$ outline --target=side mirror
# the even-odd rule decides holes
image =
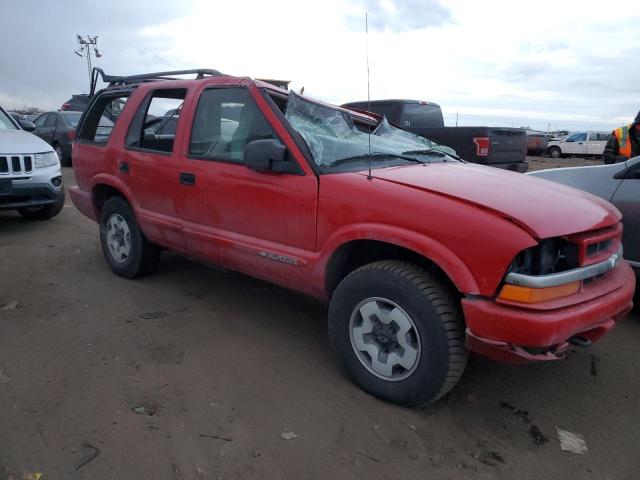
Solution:
[[[287,159],[287,148],[279,139],[262,139],[249,142],[245,147],[243,160],[246,166],[254,171],[262,173],[270,171],[280,173],[299,173],[295,163]]]
[[[21,120],[20,119],[19,124],[23,130],[30,132],[34,130],[35,130],[36,127],[34,123],[26,120]]]

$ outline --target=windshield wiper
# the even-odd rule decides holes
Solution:
[[[369,158],[397,158],[405,160],[413,163],[417,163],[424,164],[425,162],[415,158],[399,154],[379,152],[374,152],[370,154],[364,154],[347,157],[338,159],[329,165],[332,166],[343,164],[352,161],[365,160]]]
[[[440,157],[444,157],[448,156],[457,160],[461,160],[461,158],[457,155],[452,154],[443,152],[443,151],[432,148],[428,149],[422,150],[416,150],[406,151],[402,153],[405,155],[410,155],[414,154],[419,155],[427,155]]]

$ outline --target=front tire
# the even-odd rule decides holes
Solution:
[[[64,206],[65,200],[65,192],[62,188],[54,204],[35,207],[28,207],[18,208],[18,213],[23,217],[30,220],[46,220],[54,217],[60,213]]]
[[[560,149],[557,147],[553,147],[548,150],[550,157],[551,157],[555,159],[560,158],[562,154]]]
[[[398,261],[379,261],[359,268],[346,277],[334,292],[329,311],[329,334],[333,347],[355,383],[368,392],[380,398],[408,406],[415,406],[434,402],[447,393],[459,380],[464,370],[468,353],[464,345],[464,322],[459,302],[445,283],[426,271],[412,264]]]
[[[115,196],[108,199],[101,210],[100,221],[100,239],[103,253],[108,264],[117,275],[127,278],[133,278],[151,273],[156,270],[160,257],[160,248],[148,241],[140,229],[130,206],[122,197]]]

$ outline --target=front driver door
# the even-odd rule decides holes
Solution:
[[[582,155],[586,154],[587,133],[585,132],[572,134],[568,137],[565,142],[562,149],[564,154],[575,155]]]
[[[257,89],[252,92],[246,87],[216,87],[202,90],[193,119],[187,158],[184,164],[185,172],[194,180],[194,186],[184,190],[181,215],[188,223],[185,230],[194,251],[220,264],[287,286],[293,286],[304,278],[306,260],[315,249],[318,179],[304,162],[291,137],[283,133],[284,127],[275,119],[275,115]],[[288,162],[292,162],[292,173],[260,172],[249,169],[244,163],[244,150],[249,142],[261,139],[279,139],[288,147]]]
[[[611,199],[611,202],[619,209],[623,216],[623,223],[624,225],[623,236],[624,258],[635,263],[636,268],[640,268],[640,156],[627,162],[630,167],[626,172],[625,177]]]

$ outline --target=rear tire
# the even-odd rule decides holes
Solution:
[[[465,327],[459,302],[449,287],[433,275],[413,264],[397,261],[379,261],[359,268],[346,277],[334,292],[329,311],[329,336],[334,349],[355,383],[371,394],[383,399],[408,406],[415,406],[434,402],[447,393],[459,380],[465,368],[468,353],[464,345]]]
[[[550,157],[555,158],[560,158],[562,155],[561,150],[557,147],[551,147],[548,151]]]
[[[28,207],[18,208],[18,213],[23,217],[30,220],[46,220],[54,217],[59,214],[64,206],[65,200],[65,192],[62,188],[54,204],[36,207]]]
[[[117,275],[127,278],[133,278],[152,273],[156,269],[160,259],[160,248],[148,241],[140,229],[130,206],[122,197],[115,196],[110,198],[105,202],[100,215],[100,239],[103,253],[108,264]]]

